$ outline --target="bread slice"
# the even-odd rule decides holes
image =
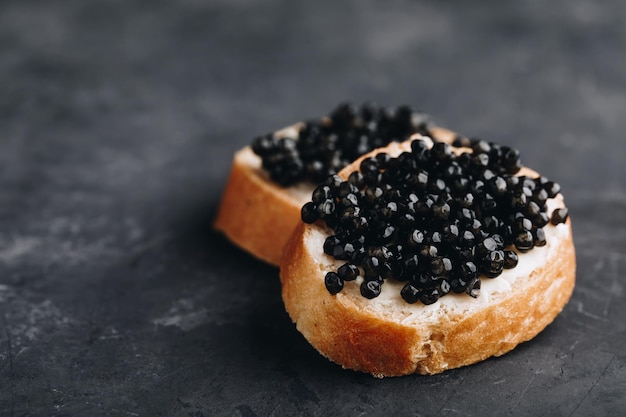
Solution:
[[[249,145],[235,153],[229,178],[224,191],[214,227],[225,234],[233,243],[265,262],[278,266],[284,245],[300,220],[300,208],[310,197],[315,184],[303,183],[290,187],[283,187],[270,180],[269,176],[262,166],[261,158],[254,153]],[[300,125],[295,125],[276,132],[279,136],[296,136]]]
[[[335,295],[330,294],[324,284],[325,273],[335,270],[346,261],[337,261],[323,252],[323,242],[330,232],[320,221],[310,225],[300,222],[286,247],[281,266],[282,295],[286,309],[297,328],[321,354],[345,368],[371,373],[376,377],[405,375],[413,373],[432,374],[478,362],[490,357],[504,354],[522,342],[530,340],[552,322],[571,297],[575,280],[575,256],[570,219],[565,223],[545,226],[547,244],[520,255],[518,265],[494,279],[483,278],[480,296],[475,299],[465,294],[448,294],[432,305],[406,303],[399,294],[403,284],[393,279],[387,279],[380,296],[370,300],[361,296],[359,291],[360,277],[355,281],[346,282],[342,291]],[[407,143],[391,145],[374,153],[385,151],[393,156],[411,148]],[[548,201],[548,212],[565,204],[561,194]],[[360,165],[357,160],[338,174],[344,179]],[[535,172],[525,168],[517,175],[538,176]]]
[[[236,153],[214,225],[216,229],[222,232],[235,244],[256,257],[272,265],[279,265],[284,246],[296,226],[300,221],[300,209],[309,200],[316,184],[305,182],[289,187],[283,187],[272,181],[261,165],[261,160],[248,145]],[[451,143],[456,136],[455,132],[435,126],[430,131],[437,140]],[[297,124],[275,132],[278,137],[297,137],[302,124]]]

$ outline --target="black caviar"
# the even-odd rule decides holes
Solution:
[[[410,106],[382,107],[369,102],[357,107],[349,102],[340,105],[325,118],[305,122],[296,137],[278,137],[272,133],[255,138],[251,146],[253,151],[262,158],[262,165],[272,180],[284,186],[289,186],[301,181],[308,180],[317,183],[334,174],[363,154],[388,144],[393,141],[404,141],[415,133],[429,134],[429,120],[427,116],[414,110]]]
[[[411,143],[411,150],[392,158],[384,152],[361,161],[360,172],[353,172],[345,182],[337,175],[330,176],[314,190],[311,201],[302,207],[302,220],[310,224],[321,219],[335,233],[325,238],[324,253],[346,262],[337,271],[329,272],[324,280],[331,295],[340,292],[346,282],[361,276],[360,293],[367,298],[378,297],[385,280],[391,277],[405,283],[401,291],[402,298],[409,303],[431,304],[450,292],[479,296],[482,279],[496,278],[506,269],[514,268],[518,262],[518,254],[546,244],[544,228],[549,222],[556,224],[567,220],[567,209],[557,209],[549,219],[545,202],[559,192],[560,186],[544,177],[534,178],[516,175],[521,168],[519,152],[511,148],[482,140],[459,138],[452,144],[470,148],[457,155],[448,144],[436,141],[430,149],[426,141],[416,140]]]

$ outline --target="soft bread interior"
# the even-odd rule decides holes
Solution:
[[[256,176],[264,181],[270,186],[274,188],[276,193],[284,193],[293,200],[294,205],[300,207],[310,200],[312,193],[316,185],[308,181],[303,181],[288,187],[282,187],[270,180],[268,173],[262,167],[262,161],[260,157],[253,152],[249,145],[236,153],[235,159],[235,163],[244,165],[250,170],[251,174]]]

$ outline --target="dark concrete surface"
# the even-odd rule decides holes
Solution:
[[[305,2],[233,0],[58,1],[7,0],[0,3],[0,415],[5,416],[323,416],[335,415],[454,416],[581,416],[622,415],[626,405],[626,300],[624,274],[626,267],[626,3],[622,1],[427,2],[391,1]],[[432,377],[415,376],[381,379],[341,369],[315,353],[290,322],[281,303],[277,271],[251,258],[210,229],[234,151],[258,135],[307,117],[324,115],[342,100],[370,100],[392,105],[407,103],[434,115],[438,122],[471,136],[479,136],[518,147],[526,163],[561,183],[573,218],[578,260],[578,281],[572,300],[555,322],[533,340],[502,357]]]

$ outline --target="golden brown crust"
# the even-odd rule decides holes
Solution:
[[[417,331],[369,315],[359,314],[350,298],[341,293],[336,296],[330,296],[323,283],[323,273],[307,249],[305,242],[306,230],[312,226],[300,223],[285,250],[281,271],[282,294],[286,309],[297,328],[314,347],[323,355],[346,368],[384,375],[399,375],[412,372],[414,368],[411,360],[413,347],[419,343]]]
[[[571,296],[575,281],[575,254],[571,232],[556,245],[556,251],[546,264],[537,266],[526,281],[518,280],[505,297],[494,304],[490,304],[467,317],[451,314],[442,323],[430,323],[420,329],[382,318],[358,307],[350,297],[342,292],[334,296],[330,295],[324,285],[324,273],[307,248],[307,237],[314,226],[300,223],[285,250],[281,271],[282,294],[286,309],[297,328],[321,354],[346,368],[371,373],[376,376],[397,376],[413,373],[432,374],[478,362],[492,356],[499,356],[511,350],[520,343],[530,340],[554,320]]]
[[[436,126],[429,129],[430,133],[434,136],[437,141],[448,143],[452,143],[458,135],[457,133],[452,131],[445,128]]]
[[[530,340],[554,320],[571,296],[575,281],[575,255],[570,222],[568,220],[566,233],[555,234],[549,244],[553,247],[545,263],[535,265],[528,277],[514,281],[510,289],[481,307],[473,308],[470,315],[452,311],[438,320],[426,317],[418,325],[406,323],[399,318],[389,318],[372,308],[363,308],[364,299],[344,291],[334,296],[329,294],[324,285],[325,266],[310,252],[311,234],[321,226],[299,223],[286,248],[281,265],[282,294],[286,309],[297,328],[321,354],[346,368],[367,372],[379,377],[404,375],[412,373],[433,374],[478,362],[492,356],[499,356],[509,351],[522,342]],[[408,147],[406,143],[385,148],[396,154]],[[350,171],[357,167],[360,161],[356,161],[339,174],[345,178]],[[522,174],[536,176],[535,171],[525,168]]]
[[[307,195],[306,199],[298,197],[285,188],[269,180],[260,167],[250,162],[259,159],[247,146],[235,154],[229,178],[225,188],[214,227],[222,232],[234,243],[254,256],[275,266],[279,265],[283,248],[300,219],[301,206],[309,199],[313,190],[313,185],[303,185],[300,194]],[[451,142],[457,134],[443,128],[434,128],[433,133],[439,140]],[[298,128],[298,124],[277,132],[277,134]]]
[[[260,173],[259,169],[250,163],[250,155],[252,151],[248,148],[244,148],[235,155],[229,178],[225,188],[220,207],[214,224],[215,228],[221,231],[234,243],[258,258],[274,265],[279,265],[283,247],[300,219],[300,201],[291,195],[283,188],[268,180]]]
[[[505,299],[466,318],[452,326],[448,325],[440,329],[441,341],[446,344],[443,352],[437,352],[431,364],[425,363],[428,370],[430,366],[440,371],[477,362],[492,356],[499,356],[511,350],[520,343],[530,340],[540,332],[556,318],[571,296],[575,281],[575,252],[570,228],[566,238],[557,243],[556,253],[545,264],[537,266],[526,281],[517,281]],[[447,363],[447,368],[440,369],[443,363]]]

